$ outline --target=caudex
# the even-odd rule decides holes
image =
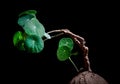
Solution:
[[[74,46],[74,42],[76,43],[83,52],[84,62],[84,69],[87,71],[92,73],[88,56],[88,50],[89,50],[87,46],[84,44],[86,43],[84,38],[71,32],[70,30],[66,29],[60,29],[54,30],[47,32],[45,32],[45,28],[44,27],[39,21],[36,17],[36,15],[37,11],[35,10],[28,10],[26,11],[25,11],[19,14],[18,22],[19,26],[21,26],[23,28],[24,32],[20,31],[18,31],[14,34],[13,38],[13,42],[14,46],[18,48],[20,50],[27,51],[31,53],[40,53],[44,48],[44,41],[48,40],[49,39],[55,38],[57,37],[65,34],[69,36],[69,37],[60,39],[58,46],[57,52],[56,52],[58,60],[60,61],[64,61],[69,59],[75,68],[78,73],[80,71],[72,60],[71,58],[72,54],[72,52],[70,51],[72,51]],[[94,83],[79,83],[82,84],[96,84]],[[56,34],[52,36],[49,34],[53,34],[51,33],[59,33],[57,34]],[[75,83],[75,82],[73,83],[71,81],[71,84],[75,84],[77,83],[78,84],[77,82]],[[107,84],[107,82],[103,83],[100,84]]]

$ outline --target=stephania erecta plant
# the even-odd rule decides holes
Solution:
[[[88,48],[85,44],[85,39],[82,37],[71,32],[70,30],[66,29],[62,29],[52,30],[47,32],[46,33],[45,28],[42,23],[38,20],[36,16],[37,12],[36,10],[28,10],[19,14],[18,23],[18,25],[25,31],[16,31],[14,35],[13,36],[13,42],[14,46],[18,48],[19,50],[26,51],[30,53],[41,53],[44,48],[44,42],[48,40],[48,39],[57,38],[57,37],[65,34],[69,36],[68,37],[64,37],[59,40],[58,47],[56,51],[56,55],[58,60],[62,62],[62,61],[69,60],[73,65],[78,73],[78,75],[72,78],[69,84],[108,84],[108,83],[104,78],[97,74],[93,72],[90,66],[90,62],[88,56]],[[71,56],[73,56],[72,49],[73,51],[74,45],[75,44],[77,44],[80,49],[82,50],[84,59],[84,71],[81,72],[80,69],[79,70],[73,61],[72,62]],[[53,36],[49,35],[52,33],[58,33]],[[45,37],[45,39],[42,38]]]

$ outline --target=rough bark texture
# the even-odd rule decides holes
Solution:
[[[108,84],[108,82],[103,78],[97,74],[93,73],[94,72],[85,71],[81,73],[80,73],[76,76],[70,81],[70,84]]]

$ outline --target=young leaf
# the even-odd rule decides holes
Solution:
[[[35,10],[29,10],[25,11],[19,14],[19,18],[20,17],[24,15],[33,15],[33,16],[38,12]]]
[[[70,38],[62,38],[59,42],[59,46],[57,47],[66,46],[71,50],[73,49],[74,44],[72,39]]]

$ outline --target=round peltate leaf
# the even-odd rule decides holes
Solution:
[[[42,51],[44,47],[44,43],[42,39],[43,38],[38,37],[40,36],[30,35],[32,36],[27,36],[25,42],[25,47],[27,51],[28,49],[28,52],[33,53],[38,53]]]
[[[33,15],[27,15],[23,16],[18,19],[18,23],[25,31],[28,35],[36,35],[41,37],[44,36],[45,32],[45,29],[43,25],[39,22],[37,18],[32,16]]]
[[[72,39],[70,38],[62,38],[61,40],[60,38],[59,45],[58,47],[65,46],[67,46],[71,51],[73,48],[74,44]]]
[[[24,41],[25,37],[21,31],[17,31],[14,35],[13,37],[13,41],[14,47],[15,45],[18,49],[22,50],[25,50],[24,45]]]
[[[44,36],[45,32],[45,28],[44,27],[37,19],[38,18],[33,18],[27,22],[24,27],[23,27],[26,32],[27,33],[31,35],[36,35],[41,37]]]
[[[71,51],[70,48],[69,48],[66,46],[62,46],[58,48],[57,51],[57,57],[59,61],[64,61],[68,59],[71,55]]]

